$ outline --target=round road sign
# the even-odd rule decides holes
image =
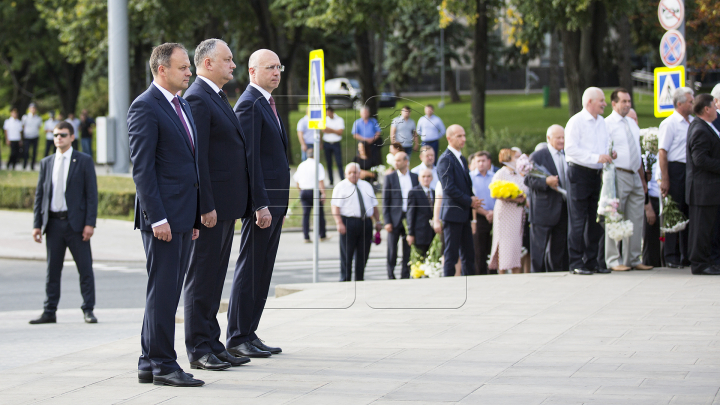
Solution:
[[[661,0],[658,7],[658,17],[661,24],[666,30],[672,30],[680,27],[684,20],[684,4],[683,0]]]
[[[685,58],[686,46],[685,41],[681,33],[676,30],[668,30],[661,39],[660,48],[660,55],[663,62],[667,67],[675,67],[681,64]]]

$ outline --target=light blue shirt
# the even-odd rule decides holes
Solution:
[[[380,125],[376,119],[371,117],[366,123],[362,118],[357,119],[354,123],[352,129],[352,134],[358,134],[362,137],[368,140],[372,140],[375,136],[376,133],[381,131]]]
[[[436,141],[444,135],[446,131],[443,121],[437,116],[433,114],[430,118],[426,115],[418,119],[416,132],[420,136],[422,141],[427,142]]]
[[[314,144],[314,130],[309,129],[308,125],[309,123],[309,119],[308,115],[304,115],[298,122],[296,128],[296,132],[302,132],[302,136],[304,141],[305,141],[306,145],[311,146]]]
[[[495,199],[491,197],[489,186],[493,179],[495,172],[491,170],[487,172],[484,177],[477,169],[470,172],[470,176],[473,184],[473,191],[478,198],[484,200],[484,209],[489,211],[494,209]]]

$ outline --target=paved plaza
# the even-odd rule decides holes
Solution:
[[[3,337],[0,348],[15,364],[3,363],[0,372],[0,404],[183,404],[214,403],[267,404],[661,404],[720,404],[720,278],[691,276],[689,270],[661,269],[587,276],[560,274],[539,274],[347,283],[294,284],[278,288],[302,291],[269,300],[258,334],[270,344],[282,346],[284,353],[267,359],[253,359],[249,365],[220,372],[192,371],[207,384],[201,388],[172,388],[136,383],[136,367],[139,350],[139,334],[112,339],[113,331],[134,323],[139,333],[141,310],[97,310],[101,323],[91,326],[70,318],[56,325],[28,326],[26,316],[13,316],[13,312],[0,313],[0,325]],[[181,366],[190,371],[184,349],[182,324],[178,324],[176,346]],[[96,343],[76,352],[67,352],[63,347],[93,335]],[[45,359],[24,361],[24,351],[42,350]],[[23,335],[43,338],[35,348],[19,343]]]

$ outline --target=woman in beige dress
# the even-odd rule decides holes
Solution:
[[[499,160],[504,166],[494,174],[493,181],[503,180],[515,183],[525,193],[514,199],[497,199],[493,216],[493,237],[489,268],[498,270],[498,274],[509,273],[521,273],[523,226],[525,219],[525,212],[524,207],[528,190],[524,183],[523,176],[515,171],[515,152],[510,149],[502,149],[499,154]]]

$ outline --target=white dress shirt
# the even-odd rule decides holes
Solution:
[[[433,178],[430,184],[430,188],[435,189],[437,183],[439,179],[437,171],[437,166],[433,166],[432,170],[432,174]],[[410,171],[420,176],[421,172],[427,169],[427,167],[422,161],[420,164]]]
[[[409,192],[413,187],[409,169],[404,175],[398,170],[397,173],[399,180],[401,190],[402,198],[402,206],[403,212],[407,211],[408,198]]]
[[[261,92],[261,93],[269,103],[270,102],[271,94],[264,89],[258,85],[252,82],[250,82],[250,85],[257,89],[257,90]],[[280,126],[279,116],[277,116],[278,124]]]
[[[23,126],[21,120],[10,117],[4,121],[3,129],[7,131],[7,140],[12,141],[20,141],[22,138],[21,132],[22,133]]]
[[[448,150],[450,150],[460,163],[460,164],[463,169],[467,169],[464,164],[461,158],[462,155],[460,151],[458,151],[452,147],[450,146],[448,146]]]
[[[218,94],[221,89],[211,80],[203,76],[198,74],[197,77],[197,78],[201,79],[210,86],[215,93]]]
[[[333,119],[326,115],[326,128],[330,129],[339,130],[344,130],[345,126],[343,118],[336,113],[334,113]],[[333,143],[341,141],[342,137],[340,135],[332,133],[325,133],[323,136],[323,142]]]
[[[54,137],[53,132],[55,127],[60,121],[56,120],[52,118],[50,118],[45,122],[44,127],[44,129],[46,133],[46,140],[54,140]]]
[[[334,187],[332,197],[331,205],[340,208],[340,216],[362,218],[359,199],[356,193],[356,185],[352,183],[347,179],[344,179]],[[363,180],[358,180],[357,186],[360,191],[366,210],[366,218],[372,218],[374,209],[378,204],[373,188],[369,183]]]
[[[307,158],[305,161],[299,164],[296,171],[293,176],[293,178],[296,182],[301,190],[315,189],[315,162],[314,158]],[[323,166],[320,162],[319,167],[318,181],[323,181],[325,178],[325,171]]]
[[[41,117],[35,114],[27,114],[22,116],[23,130],[23,135],[25,139],[35,139],[39,137],[40,128],[44,125]]]
[[[658,142],[658,148],[667,151],[667,158],[669,162],[677,162],[686,163],[686,148],[687,134],[690,122],[694,121],[694,117],[689,116],[687,121],[676,110],[671,115],[661,122],[659,127]]]
[[[585,109],[571,117],[566,126],[565,134],[565,154],[567,162],[587,167],[593,169],[600,169],[604,166],[598,162],[599,155],[604,154],[608,154],[609,138],[604,122],[604,118],[600,115],[595,118]]]
[[[52,184],[53,196],[56,195],[58,176],[60,173],[61,160],[64,160],[63,167],[63,178],[65,182],[65,187],[62,188],[66,191],[68,178],[69,168],[71,163],[71,159],[73,148],[71,147],[64,153],[60,153],[59,148],[55,155],[55,159],[52,176]],[[56,200],[53,198],[50,199],[50,211],[57,212],[67,211],[67,205],[65,197],[63,192],[62,206],[56,206]]]
[[[176,112],[175,105],[171,102],[177,96],[171,93],[167,90],[153,81],[153,85],[157,87],[165,97],[170,105],[171,109]],[[188,118],[183,109],[181,108],[180,110],[187,125],[188,130],[192,139],[195,139],[193,131]],[[152,228],[154,228],[164,224],[168,222],[166,218],[152,224]]]
[[[568,169],[564,154],[560,153],[562,152],[557,150],[548,143],[547,147],[549,152],[550,152],[557,172],[559,177],[563,170],[567,176]],[[562,187],[567,187],[567,184],[562,184]],[[560,179],[561,182],[564,182],[564,179]],[[562,171],[560,170],[562,166]]]
[[[627,129],[625,122],[627,123],[633,138],[638,156],[636,162],[642,162],[640,142],[640,129],[634,120],[623,117],[614,110],[605,120],[605,125],[608,133],[613,144],[613,150],[617,152],[617,158],[613,161],[616,167],[635,172],[639,170],[639,167],[631,167],[630,151],[630,147],[627,142]]]
[[[715,127],[712,123],[705,120],[702,121],[704,121],[708,124],[714,133],[720,137],[720,132]]]
[[[437,116],[433,114],[432,116],[425,115],[419,119],[418,119],[416,131],[422,141],[429,142],[435,141],[441,138],[446,131],[443,121]]]

